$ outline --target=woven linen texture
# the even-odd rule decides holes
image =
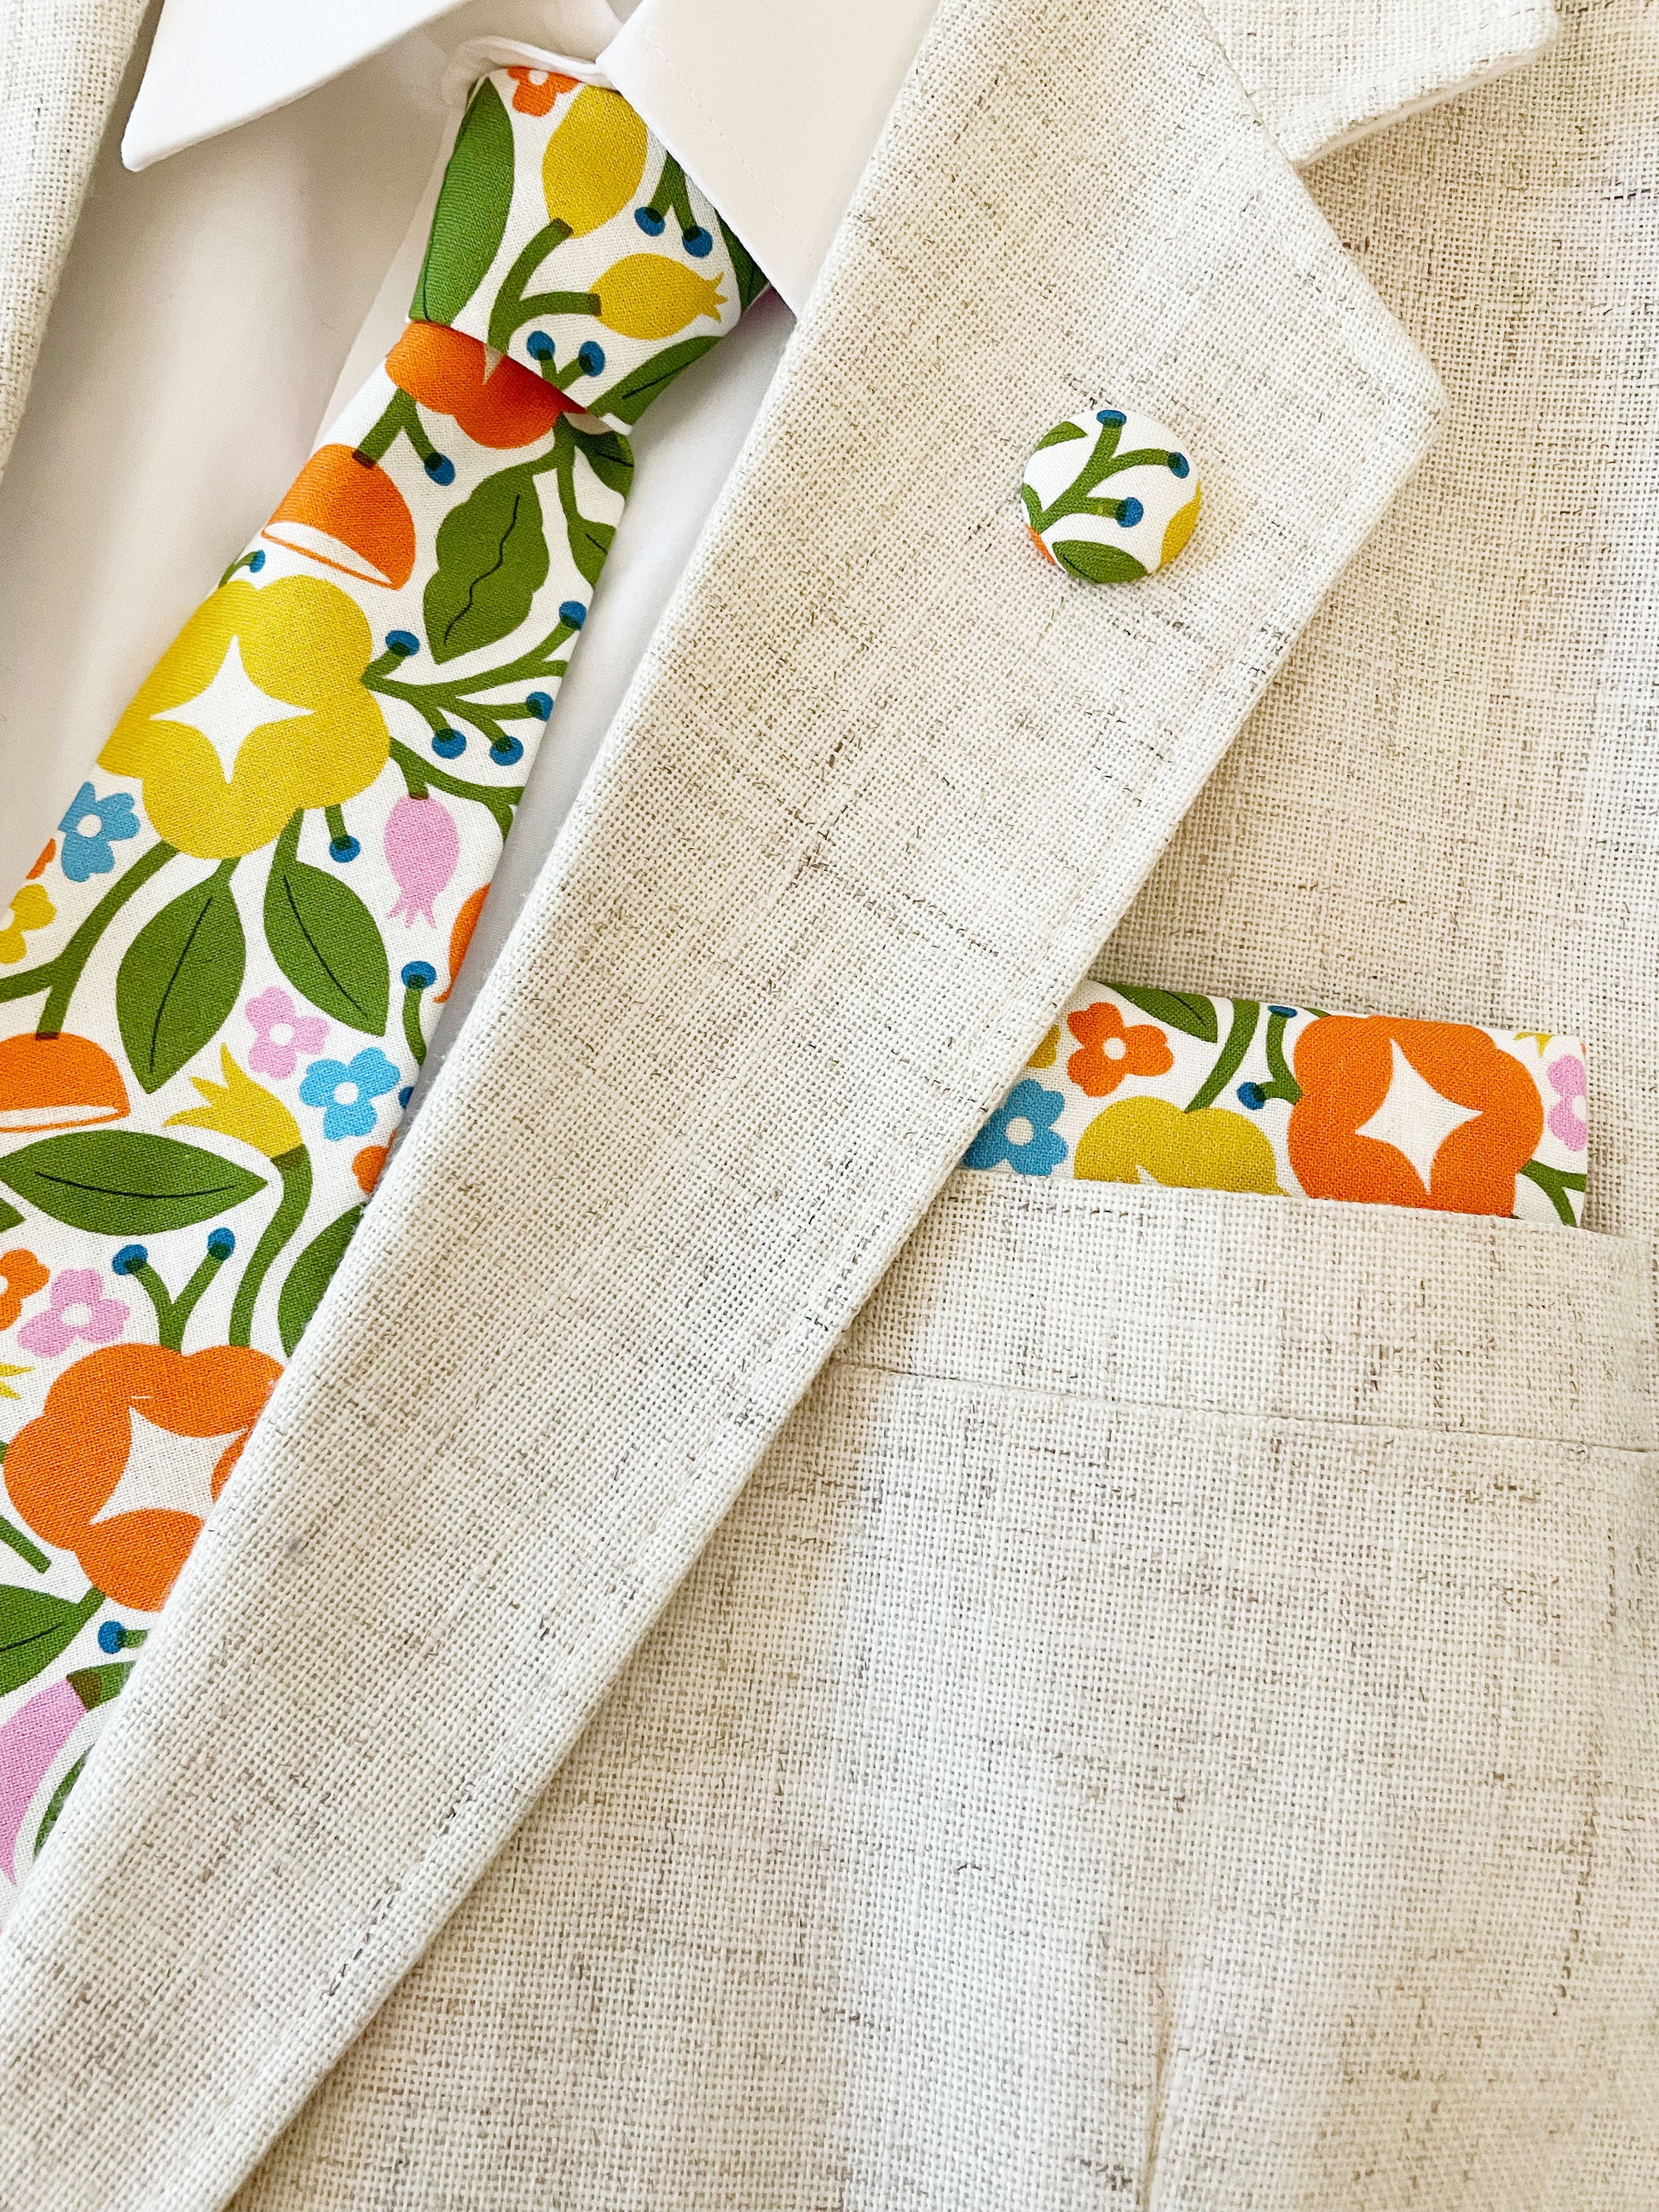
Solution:
[[[0,135],[0,470],[10,451],[50,310],[102,133],[145,9],[144,0],[7,0],[0,11],[0,112],[7,126]]]
[[[1182,989],[1285,993],[1290,1000],[1571,1031],[1584,1038],[1589,1077],[1587,1227],[1651,1238],[1659,1223],[1659,623],[1652,580],[1659,556],[1659,442],[1654,436],[1658,358],[1650,301],[1659,289],[1659,237],[1641,212],[1659,185],[1659,69],[1648,16],[1627,0],[1569,9],[1561,45],[1515,78],[1322,163],[1309,179],[1335,228],[1445,374],[1455,407],[1449,432],[1337,588],[1156,870],[1096,969]]]
[[[237,2200],[237,2212],[348,2212],[385,2201],[450,2212],[816,2211],[823,2206],[1211,2212],[1648,2208],[1659,2165],[1659,2058],[1653,2032],[1659,1711],[1652,1680],[1653,1343],[1644,1255],[1630,1242],[1384,1209],[962,1176],[928,1214],[521,1832]]]
[[[959,1176],[878,1291],[530,1824],[247,2190],[245,2212],[343,2212],[392,2183],[424,2204],[741,2207],[1042,2204],[1343,2212],[1648,2212],[1659,2176],[1654,1632],[1654,839],[1648,191],[1659,82],[1639,9],[1572,9],[1561,48],[1524,76],[1325,164],[1312,180],[1344,237],[1448,368],[1456,428],[1340,584],[1099,963],[1102,975],[1586,1030],[1591,1074],[1591,1221],[1590,1237],[1290,1201]]]
[[[1438,0],[1208,0],[1209,17],[1258,109],[1291,161],[1306,163],[1382,125],[1499,76],[1539,52],[1554,35],[1558,18],[1553,0],[1491,0],[1491,4],[1446,6]]]
[[[937,21],[755,434],[545,877],[334,1282],[286,1374],[5,1934],[0,1991],[0,2196],[66,2212],[216,2205],[407,1969],[525,1810],[1081,971],[1293,637],[1433,433],[1435,379],[1348,265],[1197,18],[1185,9],[955,0]],[[1044,428],[1121,380],[1127,363],[1158,418],[1182,424],[1210,485],[1203,533],[1172,569],[1116,595],[1080,592],[1031,551],[1016,495],[1024,458]],[[114,2062],[96,2109],[82,2104],[88,2035]]]

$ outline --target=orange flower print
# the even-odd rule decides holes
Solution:
[[[386,1145],[372,1145],[362,1148],[353,1156],[351,1168],[355,1178],[365,1195],[373,1192],[385,1168],[391,1147]]]
[[[18,1433],[3,1462],[3,1481],[14,1508],[44,1542],[75,1553],[89,1581],[118,1603],[150,1613],[162,1604],[282,1371],[278,1363],[251,1347],[216,1346],[188,1355],[152,1346],[119,1345],[95,1351],[65,1371],[50,1388],[42,1413]]]
[[[1544,1104],[1528,1072],[1483,1031],[1471,1026],[1389,1018],[1333,1016],[1312,1021],[1296,1042],[1293,1065],[1303,1094],[1291,1108],[1287,1138],[1291,1165],[1307,1195],[1502,1216],[1514,1213],[1516,1176],[1531,1158],[1543,1131]]]
[[[516,83],[511,104],[516,112],[540,117],[548,113],[562,94],[575,89],[579,81],[562,73],[514,64],[506,72]]]
[[[1127,1076],[1157,1076],[1170,1070],[1174,1059],[1163,1030],[1149,1023],[1126,1025],[1115,1006],[1103,1000],[1068,1015],[1066,1023],[1083,1048],[1070,1054],[1066,1072],[1071,1080],[1090,1097],[1108,1097]]]
[[[453,418],[463,433],[476,444],[495,450],[519,447],[544,437],[561,415],[578,407],[564,392],[504,354],[492,361],[485,346],[479,339],[440,324],[411,321],[386,358],[386,373],[395,385],[424,407]]]
[[[413,519],[401,492],[382,468],[341,443],[329,443],[313,452],[261,533],[274,543],[359,580],[386,588],[401,588],[412,574],[417,553]]]
[[[0,1133],[70,1128],[125,1118],[131,1109],[120,1068],[106,1049],[93,1040],[68,1032],[44,1036],[26,1030],[0,1041]]]
[[[4,1286],[0,1291],[0,1330],[9,1329],[19,1317],[24,1301],[47,1285],[49,1271],[33,1253],[23,1247],[0,1253],[0,1281]]]

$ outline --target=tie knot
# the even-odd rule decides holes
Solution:
[[[416,325],[443,325],[474,342],[464,350],[420,341],[426,387],[414,395],[461,421],[507,409],[532,416],[538,405],[582,410],[616,428],[629,428],[675,377],[731,329],[766,283],[763,272],[678,164],[619,93],[558,72],[520,65],[484,76],[472,93],[441,188],[427,252],[410,313]]]

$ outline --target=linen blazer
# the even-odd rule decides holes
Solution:
[[[1659,2189],[1659,1872],[1655,1796],[1655,762],[1651,56],[1635,0],[1578,0],[1544,59],[1297,173],[1290,161],[1534,52],[1550,27],[1534,7],[1322,12],[1147,0],[943,0],[747,443],[587,783],[0,1942],[0,2205],[16,2212],[685,2207],[1644,2207]],[[1090,965],[1158,984],[1580,1031],[1594,1055],[1589,1233],[1290,1200],[952,1176],[964,1146]],[[1088,592],[1031,557],[1015,493],[1025,454],[1051,422],[1126,391],[1202,456],[1204,533],[1176,567],[1124,591]],[[8,93],[26,106],[84,51],[79,100],[27,148],[0,236],[15,309],[0,386],[10,420],[135,10],[8,0]]]

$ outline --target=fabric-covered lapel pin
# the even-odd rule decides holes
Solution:
[[[1044,434],[1027,462],[1021,489],[1032,540],[1043,556],[1091,583],[1140,578],[1170,562],[1187,544],[1199,515],[1202,494],[1189,458],[1166,428],[1146,416],[1105,405],[1097,411],[1062,422]]]

